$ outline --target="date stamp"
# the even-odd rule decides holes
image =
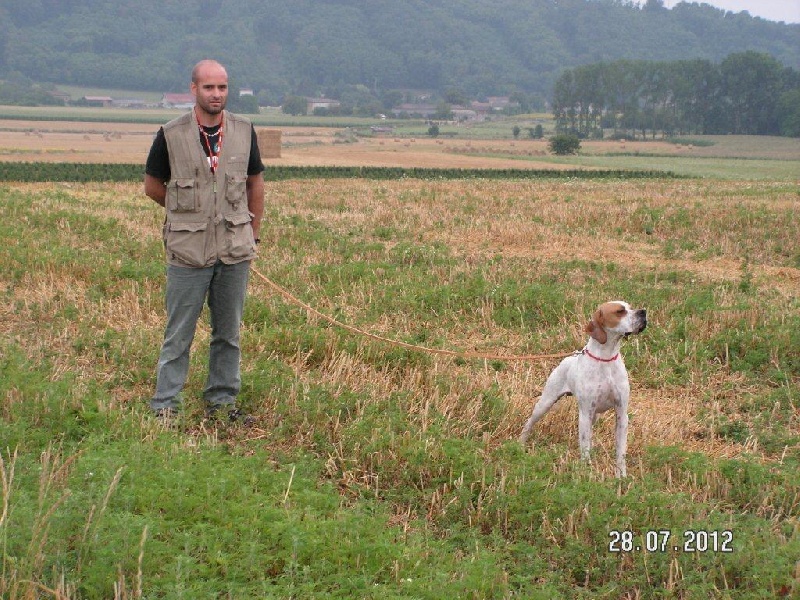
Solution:
[[[635,552],[662,553],[671,551],[686,553],[731,553],[735,550],[733,544],[734,536],[731,530],[685,530],[680,536],[674,535],[672,531],[664,529],[660,530],[653,529],[640,532],[629,530],[611,530],[609,534],[608,551],[612,553],[630,553]]]

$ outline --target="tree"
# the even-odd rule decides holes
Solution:
[[[544,136],[543,127],[541,124],[537,124],[534,128],[528,128],[529,137],[533,139],[542,139]]]
[[[244,96],[237,96],[233,99],[234,101],[229,103],[232,111],[245,114],[259,114],[260,110],[257,97],[250,95],[246,95]]]
[[[760,135],[777,134],[779,129],[776,111],[776,103],[781,90],[781,64],[771,56],[751,51],[729,55],[720,65],[726,106],[730,112],[730,133]]]
[[[575,134],[560,134],[550,138],[549,145],[552,152],[558,155],[576,154],[580,148],[580,139]]]
[[[445,102],[451,105],[466,106],[469,101],[469,97],[461,88],[453,87],[448,87],[444,92],[443,96]]]
[[[307,102],[305,98],[301,96],[286,96],[282,105],[282,113],[289,114],[294,116],[307,114]]]
[[[516,139],[520,136],[521,128],[517,125],[515,125],[512,129],[512,134],[514,138],[515,139]]]
[[[438,137],[440,133],[439,125],[434,123],[429,127],[427,132],[429,136],[433,137],[434,138]]]
[[[643,10],[651,12],[656,12],[664,10],[664,0],[647,0],[643,7]]]
[[[438,120],[448,121],[453,119],[453,112],[450,105],[444,102],[438,105],[435,113],[432,117]]]
[[[780,123],[780,132],[782,136],[796,137],[800,137],[800,88],[783,93],[778,100],[778,111]]]

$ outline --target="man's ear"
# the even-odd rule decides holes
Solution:
[[[599,308],[594,314],[592,320],[588,322],[585,328],[585,332],[589,334],[590,336],[601,344],[605,344],[607,340],[607,335],[603,327],[604,318],[602,312]]]

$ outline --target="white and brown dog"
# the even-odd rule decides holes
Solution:
[[[626,461],[628,418],[628,407],[630,388],[627,371],[620,353],[621,340],[626,336],[642,332],[647,324],[646,309],[632,309],[628,303],[621,301],[611,301],[601,305],[585,328],[590,337],[584,349],[564,359],[550,374],[541,395],[521,433],[520,441],[524,444],[530,436],[532,428],[560,398],[566,395],[574,395],[577,399],[579,415],[578,420],[579,442],[582,459],[589,460],[593,424],[598,414],[614,407],[616,414],[616,476],[626,477]]]

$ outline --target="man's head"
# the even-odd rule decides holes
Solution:
[[[209,117],[213,117],[220,114],[226,105],[228,94],[228,76],[226,70],[219,62],[212,60],[204,60],[197,63],[192,71],[192,76],[190,89],[195,98],[197,109]]]

